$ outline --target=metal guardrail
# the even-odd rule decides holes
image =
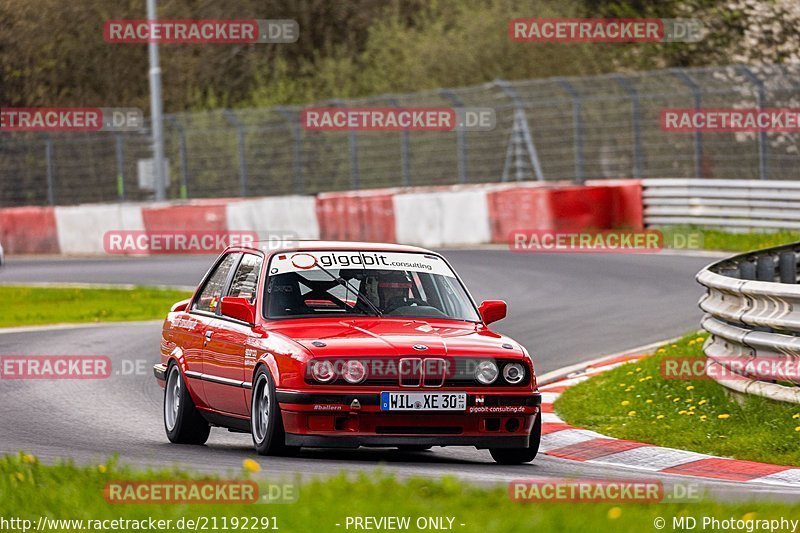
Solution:
[[[742,254],[715,263],[699,272],[695,279],[708,290],[698,304],[707,313],[700,324],[710,335],[704,346],[709,374],[724,386],[742,392],[766,397],[785,402],[800,403],[800,373],[786,370],[800,368],[800,285],[798,281],[798,258],[800,254],[800,243]],[[779,364],[760,365],[768,359]],[[714,370],[713,364],[721,367]]]
[[[692,225],[740,230],[759,229],[800,229],[800,181],[766,180],[682,179],[642,179],[645,224],[655,226],[678,225]]]

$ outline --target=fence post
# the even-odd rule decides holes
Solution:
[[[354,129],[349,129],[348,133],[349,151],[351,174],[351,188],[357,191],[360,187],[360,176],[358,156],[358,144],[357,131]],[[346,104],[340,100],[332,100],[331,103],[337,107],[346,107]]]
[[[572,103],[573,124],[574,136],[575,170],[575,183],[581,185],[585,182],[584,169],[583,138],[582,113],[582,99],[579,93],[569,81],[565,79],[559,79],[558,82],[562,87],[570,96]]]
[[[641,118],[639,94],[635,87],[631,84],[630,80],[621,75],[614,75],[613,78],[620,84],[623,89],[629,96],[631,101],[632,119],[632,129],[634,140],[633,177],[640,180],[642,176],[642,157],[641,134]]]
[[[797,257],[795,251],[785,251],[780,253],[779,258],[779,264],[780,282],[787,284],[797,284]]]
[[[293,156],[292,163],[293,185],[295,193],[300,194],[305,193],[305,182],[303,170],[302,149],[302,143],[303,143],[299,119],[295,120],[290,110],[282,107],[275,107],[274,109],[286,122],[290,130],[293,140],[292,152]]]
[[[467,173],[467,151],[465,132],[463,128],[456,128],[457,144],[457,163],[459,183],[464,184],[468,182]],[[464,108],[463,101],[459,98],[449,89],[440,89],[439,92],[441,96],[449,101],[455,108]]]
[[[124,203],[125,199],[124,168],[124,151],[123,138],[121,133],[115,133],[115,140],[116,163],[117,177],[117,190],[119,201]]]
[[[532,168],[538,181],[544,181],[544,178],[537,152],[530,133],[525,112],[523,103],[517,93],[507,80],[495,80],[495,84],[513,101],[515,107],[511,141],[514,146],[517,164],[516,169],[517,181],[522,181],[522,171],[521,167],[522,157],[522,151],[518,141],[522,141],[526,147]],[[503,181],[507,181],[507,172],[504,168]],[[511,153],[507,151],[506,162],[507,164]]]
[[[178,132],[179,140],[179,157],[181,169],[180,199],[188,199],[188,161],[186,135],[184,126],[173,116],[167,116],[166,119],[169,123],[175,127]]]
[[[670,71],[689,88],[692,93],[694,107],[695,111],[700,111],[702,106],[702,96],[699,84],[683,69],[677,68]],[[703,177],[702,172],[702,160],[703,156],[702,135],[701,129],[696,129],[694,133],[694,172],[695,178],[700,179]]]
[[[759,174],[759,179],[764,180],[768,179],[768,159],[766,131],[762,130],[758,134]],[[759,78],[745,65],[739,65],[739,70],[755,85],[756,89],[757,107],[759,111],[763,110],[766,98],[765,91],[764,82]]]
[[[230,110],[227,109],[222,112],[225,117],[237,130],[238,145],[239,165],[240,197],[247,197],[248,187],[248,182],[245,150],[244,127],[243,125],[236,115]]]
[[[410,150],[409,133],[408,129],[403,129],[401,132],[401,168],[403,185],[407,187],[411,185],[410,168]],[[386,100],[388,104],[394,107],[401,107],[395,98],[387,98]]]
[[[45,135],[45,151],[46,163],[47,191],[48,201],[49,205],[55,205],[55,193],[54,174],[53,151],[53,141],[49,136]]]

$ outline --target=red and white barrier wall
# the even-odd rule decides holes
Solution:
[[[248,199],[213,199],[174,203],[124,204],[92,204],[63,207],[28,207],[0,209],[0,241],[8,254],[42,254],[95,255],[104,254],[103,236],[110,231],[250,231],[269,236],[283,235],[301,239],[345,240],[406,243],[428,247],[461,246],[508,242],[509,233],[515,230],[550,230],[573,231],[593,229],[641,229],[643,225],[641,186],[638,180],[589,181],[583,186],[556,183],[502,184],[374,190],[328,193],[311,196],[289,196]]]

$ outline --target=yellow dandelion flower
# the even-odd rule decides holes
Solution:
[[[666,353],[666,349],[664,348],[659,348],[657,351],[657,353]]]
[[[721,414],[716,418],[721,419],[726,419],[730,418],[730,414]]]
[[[654,403],[653,402],[653,400],[651,399],[647,399],[645,403],[650,404]]]
[[[662,414],[658,415],[657,414],[656,419],[663,419],[665,416]]]
[[[680,415],[683,415],[687,413],[687,411],[685,410],[681,410],[677,413]]]
[[[638,367],[634,370],[637,372],[641,372],[642,368],[640,367]]]
[[[630,401],[626,400],[622,401],[621,404],[622,406],[626,406],[630,404]]]
[[[757,517],[757,513],[755,512],[748,512],[741,517],[742,520],[746,522],[752,521]]]
[[[688,345],[692,346],[696,343],[695,342],[694,340],[690,340],[688,343]]]
[[[703,337],[697,337],[696,341],[699,342],[704,342],[705,338]]]
[[[32,455],[28,454],[26,454],[22,456],[22,460],[23,462],[28,464],[32,464],[36,462],[36,457]]]
[[[632,416],[631,417],[636,415],[636,411],[634,410],[628,412],[628,416]]]
[[[703,421],[707,420],[707,415],[701,415],[700,418],[701,421]]]
[[[620,507],[613,507],[609,509],[607,513],[608,519],[614,520],[620,518],[622,511]]]
[[[677,345],[676,344],[672,344],[671,347],[673,348],[677,348]]]
[[[795,430],[796,432],[800,432],[800,426],[799,426],[795,428]]]
[[[627,372],[627,375],[633,375],[633,373],[634,372],[631,371]]]
[[[698,402],[698,405],[703,405],[707,403],[707,400],[703,399]]]
[[[247,471],[254,473],[260,472],[261,468],[259,463],[251,459],[244,459],[243,462],[243,468]]]
[[[689,398],[684,401],[687,403],[692,403],[693,401],[693,399],[691,398]]]
[[[792,416],[793,419],[797,419],[800,418],[800,413],[797,413]]]
[[[673,400],[673,402],[679,402],[680,400],[680,398],[679,397],[675,397]]]
[[[688,385],[686,388],[687,391],[690,391],[695,389],[696,388],[692,385]]]
[[[106,473],[107,471],[108,470],[106,465],[102,464],[99,464],[101,465],[98,465],[98,471],[101,473]]]

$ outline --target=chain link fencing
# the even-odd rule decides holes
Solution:
[[[491,131],[322,132],[305,130],[300,123],[301,107],[273,107],[170,114],[165,116],[165,144],[169,181],[167,193],[169,199],[266,196],[400,186],[429,186],[540,179],[553,181],[616,178],[702,178],[791,180],[800,178],[799,140],[797,133],[679,133],[662,130],[659,116],[664,108],[800,108],[800,65],[758,67],[734,65],[714,68],[660,70],[641,73],[506,82],[501,80],[479,86],[436,90],[317,104],[347,107],[490,107],[496,112],[496,128]],[[143,163],[153,157],[148,125],[138,132],[48,133],[0,132],[0,206],[142,201],[153,199],[153,190],[139,179]]]

